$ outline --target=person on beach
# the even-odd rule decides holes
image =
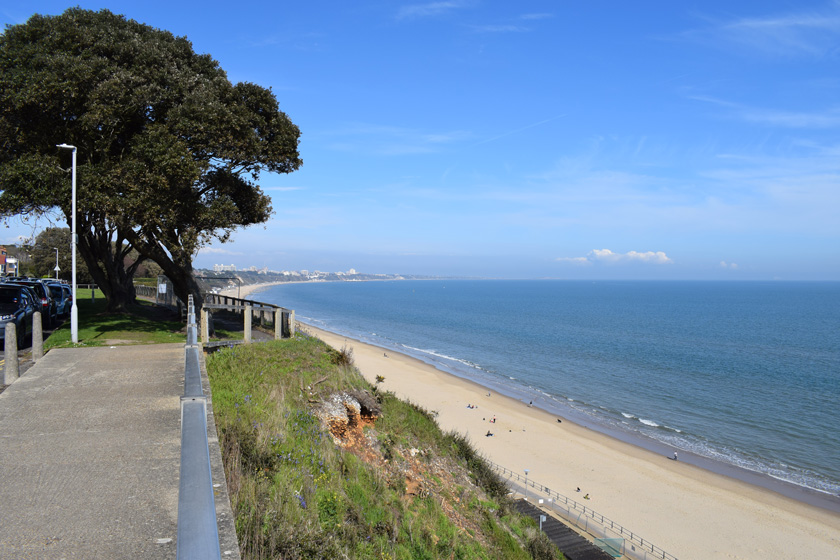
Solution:
[[[584,500],[585,499],[589,500],[590,498],[588,493],[584,496]]]
[[[490,437],[493,436],[493,432],[492,434],[490,430],[488,430],[486,434],[486,437]]]
[[[673,455],[673,460],[677,461],[678,459],[678,453],[675,451]]]

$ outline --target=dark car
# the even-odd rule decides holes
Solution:
[[[72,298],[72,291],[69,285],[56,282],[47,282],[50,294],[56,302],[56,315],[60,318],[65,318],[69,316],[71,312]]]
[[[40,280],[20,280],[16,279],[12,282],[7,282],[3,285],[8,285],[8,284],[25,286],[30,288],[34,292],[38,299],[36,302],[36,310],[41,312],[42,318],[42,324],[45,329],[51,329],[55,324],[57,320],[56,311],[56,303],[51,296],[46,283]]]
[[[17,331],[17,339],[15,343],[18,349],[22,348],[27,337],[31,335],[33,327],[33,316],[36,309],[36,296],[28,287],[5,284],[0,284],[0,335],[5,343],[6,324],[15,323]]]

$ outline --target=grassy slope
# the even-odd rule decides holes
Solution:
[[[341,365],[345,356],[313,338],[301,338],[222,350],[207,357],[215,413],[243,558],[371,558],[384,559],[465,558],[556,558],[561,556],[531,520],[514,513],[509,506],[506,488],[461,436],[442,433],[430,414],[389,394],[376,393],[352,366]],[[314,411],[334,393],[356,389],[374,393],[383,413],[352,445],[339,446]]]

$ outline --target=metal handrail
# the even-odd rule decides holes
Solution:
[[[221,559],[221,554],[214,498],[207,431],[207,399],[202,388],[197,336],[198,328],[195,318],[195,308],[192,295],[189,295],[187,318],[187,342],[185,346],[185,385],[184,394],[181,398],[181,454],[178,508],[177,560]]]
[[[207,292],[203,294],[205,302],[205,307],[209,307],[222,306],[218,308],[231,308],[242,309],[246,305],[250,305],[257,312],[261,308],[271,310],[292,311],[284,307],[274,304],[247,299]],[[228,303],[228,299],[232,302],[242,302],[240,303]]]
[[[524,484],[526,488],[530,487],[552,498],[555,504],[561,503],[576,511],[582,515],[599,523],[604,527],[609,529],[650,553],[656,558],[660,558],[664,560],[678,560],[675,556],[665,551],[628,529],[596,512],[592,509],[545,486],[535,482],[531,477],[523,477],[518,473],[491,461],[486,460],[491,467],[511,478],[515,477],[518,483]]]

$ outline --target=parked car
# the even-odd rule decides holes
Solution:
[[[69,316],[71,312],[72,300],[72,291],[69,285],[56,282],[47,282],[51,297],[56,301],[56,314],[58,318],[65,318]]]
[[[12,282],[5,282],[4,285],[12,284],[13,285],[19,285],[28,287],[34,291],[38,299],[36,302],[36,310],[40,311],[42,315],[42,324],[45,329],[50,329],[57,323],[57,312],[56,303],[51,296],[48,287],[44,281],[38,280],[20,280],[16,279]]]
[[[15,342],[17,349],[23,348],[26,338],[32,334],[33,326],[33,316],[36,309],[36,296],[30,289],[24,286],[5,284],[0,284],[0,336],[6,344],[6,324],[15,323],[17,331],[17,338]]]

